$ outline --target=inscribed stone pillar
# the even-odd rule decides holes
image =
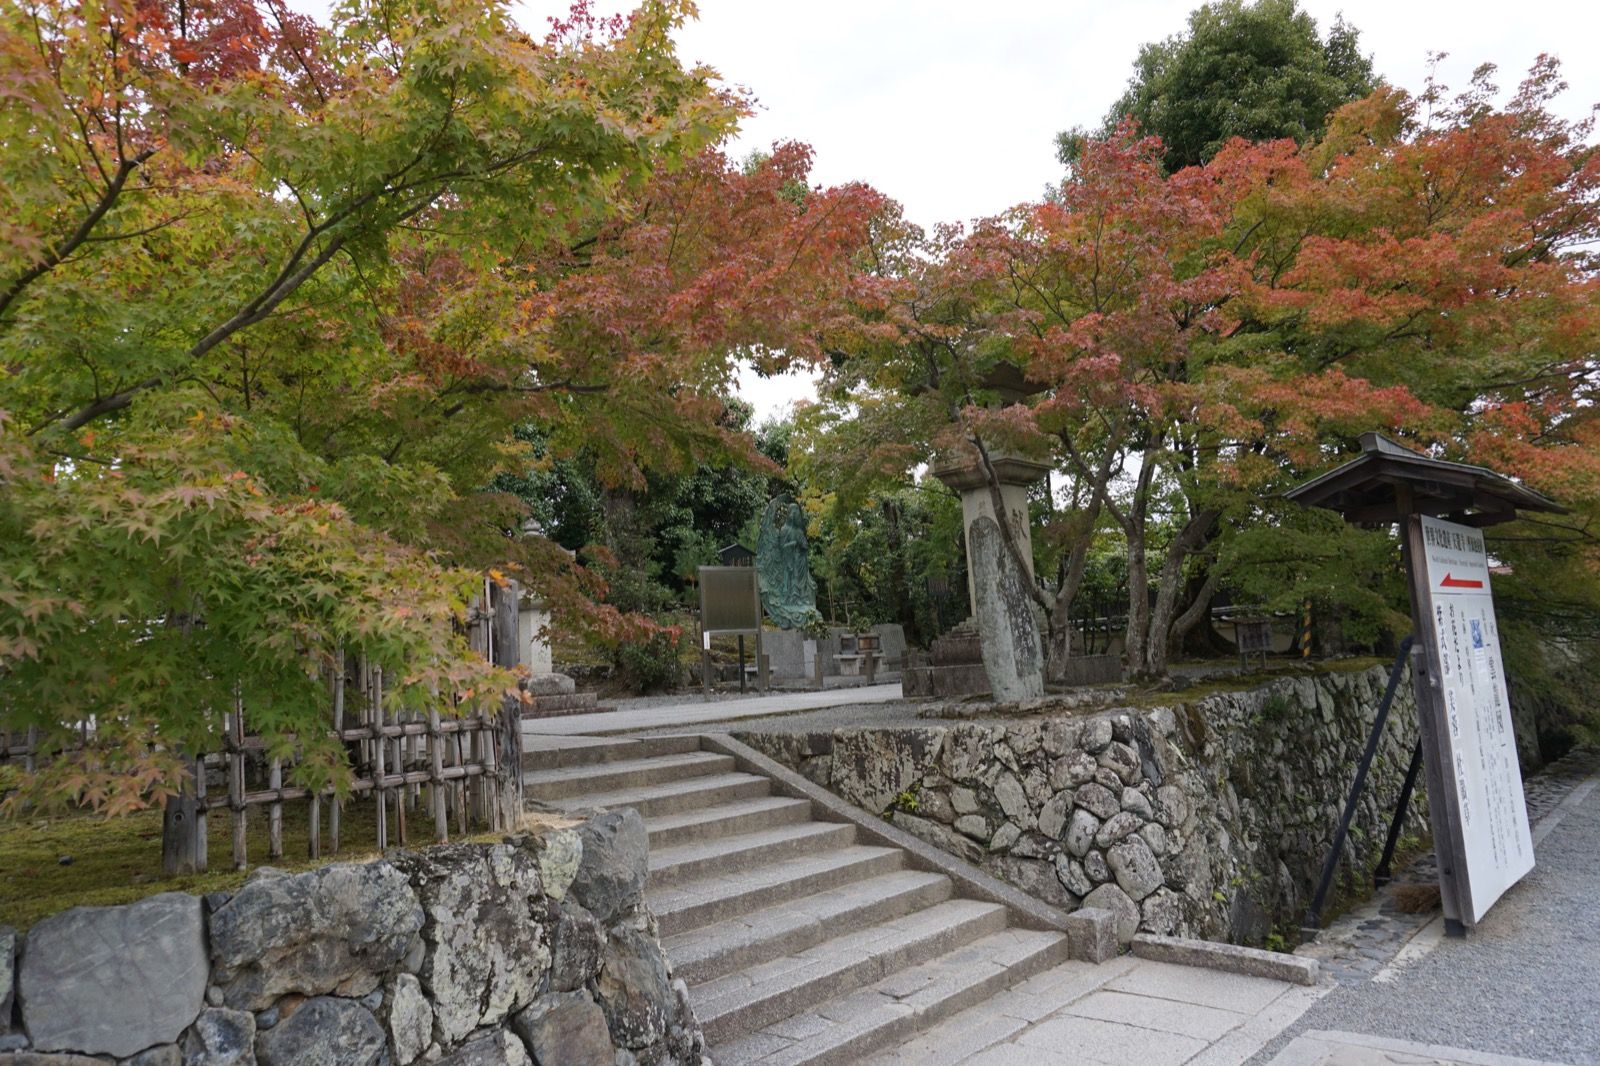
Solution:
[[[990,449],[990,462],[999,481],[1003,514],[997,515],[988,479],[977,454],[947,456],[931,473],[961,494],[967,545],[969,598],[979,633],[985,667],[994,699],[1009,702],[1043,695],[1043,650],[1038,624],[1027,585],[1033,581],[1027,486],[1047,474],[1049,466],[1023,456]],[[999,522],[1007,521],[1024,563],[1020,571],[1004,544]]]

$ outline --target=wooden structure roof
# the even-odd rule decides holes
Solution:
[[[1480,528],[1516,519],[1518,510],[1567,514],[1567,509],[1545,496],[1487,468],[1435,459],[1415,452],[1379,434],[1368,433],[1361,436],[1362,455],[1285,493],[1285,497],[1307,506],[1325,507],[1339,512],[1350,522],[1380,524],[1398,521],[1406,514],[1424,514]]]

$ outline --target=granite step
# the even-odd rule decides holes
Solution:
[[[849,824],[808,821],[802,823],[731,836],[719,840],[692,842],[652,851],[648,857],[649,883],[661,889],[690,881],[756,867],[785,859],[848,847],[855,842],[856,828]]]
[[[943,874],[912,870],[903,870],[851,883],[664,939],[663,946],[677,976],[694,985],[786,955],[794,955],[839,934],[888,921],[947,900],[953,893],[953,883]]]
[[[700,751],[699,738],[695,736],[669,736],[622,740],[611,738],[572,737],[536,733],[536,726],[523,723],[523,770],[542,770]]]
[[[694,751],[601,763],[527,771],[523,775],[524,788],[528,795],[547,802],[558,801],[568,797],[641,788],[651,785],[727,773],[735,769],[735,760],[730,756],[709,752]]]
[[[708,877],[665,888],[647,886],[645,900],[658,919],[661,936],[670,936],[734,918],[781,903],[799,899],[840,885],[900,870],[905,864],[905,854],[896,848],[855,845],[845,848],[780,861],[754,869]]]
[[[847,994],[903,969],[916,966],[1006,927],[1008,914],[1002,905],[975,900],[952,899],[903,917],[837,936],[790,956],[786,956],[691,987],[690,995],[707,1040],[715,1048],[718,1043],[781,1021],[836,996]]]
[[[897,1045],[989,997],[1067,960],[1067,938],[1060,933],[1007,928],[885,977],[866,987],[838,995],[808,1010],[797,1011],[782,1020],[719,1042],[711,1050],[717,1066],[855,1066],[872,1054]]]
[[[651,850],[698,841],[720,839],[725,836],[746,833],[809,820],[812,809],[808,801],[778,796],[765,796],[688,811],[680,814],[655,816],[647,822]]]
[[[772,785],[766,777],[736,772],[693,778],[679,782],[671,782],[609,792],[584,793],[561,798],[554,805],[570,809],[603,807],[609,809],[633,807],[647,820],[656,816],[676,814],[769,795]],[[530,792],[530,798],[538,798]]]

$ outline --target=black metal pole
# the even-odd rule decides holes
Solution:
[[[1320,930],[1321,914],[1337,868],[1338,861],[1372,761],[1381,738],[1399,681],[1413,643],[1413,636],[1407,636],[1402,642],[1363,754],[1357,768],[1353,783],[1321,873],[1316,893],[1302,923],[1302,929],[1308,933]]]
[[[1391,864],[1421,766],[1422,756],[1422,747],[1420,737],[1414,748],[1400,795],[1391,822],[1382,856],[1374,874],[1374,886],[1380,887],[1392,881]]]
[[[746,693],[745,660],[745,646],[743,633],[737,637],[738,651],[738,667],[739,689],[741,694]]]

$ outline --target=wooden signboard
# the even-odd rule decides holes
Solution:
[[[1439,858],[1446,917],[1469,927],[1477,923],[1501,895],[1534,867],[1534,855],[1508,700],[1482,530],[1424,516],[1410,516],[1407,529],[1415,617],[1422,660],[1415,680],[1429,767],[1429,798]]]

